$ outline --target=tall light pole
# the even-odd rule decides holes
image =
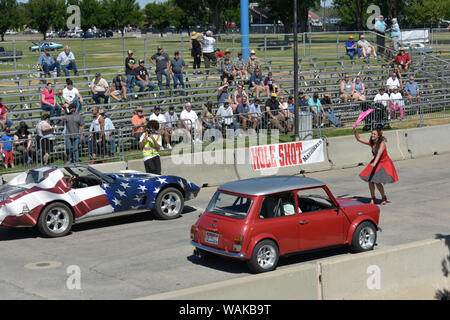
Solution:
[[[293,11],[294,17],[293,15],[294,39],[294,44],[293,42],[294,48],[294,122],[295,126],[294,131],[294,140],[297,141],[300,139],[299,134],[299,117],[298,94],[298,41],[297,36],[298,38],[297,29],[298,26],[297,21],[297,0],[293,0]]]
[[[241,49],[243,56],[244,60],[248,58],[249,54],[250,41],[249,40],[249,5],[249,1],[247,0],[240,0],[240,7],[241,29]]]

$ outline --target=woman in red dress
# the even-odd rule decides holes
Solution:
[[[385,183],[392,183],[398,181],[398,177],[393,163],[387,153],[386,144],[386,140],[379,129],[374,129],[371,134],[370,140],[361,139],[355,127],[354,132],[356,140],[371,147],[372,153],[374,157],[370,163],[360,174],[360,178],[367,182],[368,182],[371,196],[371,204],[375,204],[376,200],[375,195],[375,185],[382,196],[382,200],[381,204],[384,205],[387,203],[387,199],[383,185]]]

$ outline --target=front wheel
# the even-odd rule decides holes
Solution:
[[[174,219],[180,216],[184,208],[184,198],[180,191],[175,188],[170,187],[165,189],[159,193],[156,199],[154,211],[155,214],[159,219],[166,220]]]
[[[43,236],[52,237],[61,237],[66,235],[70,232],[73,222],[73,216],[71,210],[68,206],[63,203],[53,203],[44,208],[39,217],[38,224],[38,229]]]
[[[278,263],[279,255],[278,247],[274,241],[270,240],[263,240],[257,244],[253,250],[251,258],[247,263],[250,270],[255,273],[259,273],[271,271],[275,269]]]
[[[373,249],[375,245],[377,237],[377,231],[375,226],[371,222],[365,221],[358,226],[353,235],[351,246],[351,250],[354,252],[361,252],[368,251]]]

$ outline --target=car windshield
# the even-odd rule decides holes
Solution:
[[[26,177],[25,183],[27,184],[30,183],[39,183],[43,181],[46,177],[46,173],[45,171],[37,170],[33,170],[29,171]]]
[[[221,192],[216,192],[210,202],[207,208],[208,212],[239,219],[244,219],[247,215],[251,206],[252,202],[252,198]]]

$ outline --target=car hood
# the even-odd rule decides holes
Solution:
[[[0,201],[3,201],[7,199],[12,196],[19,194],[28,189],[22,186],[17,186],[6,184],[0,186]]]

